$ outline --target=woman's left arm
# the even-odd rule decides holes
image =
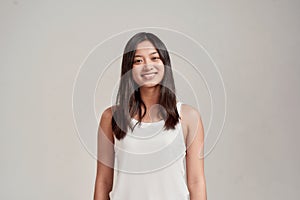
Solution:
[[[186,164],[187,174],[187,181],[188,187],[190,194],[190,200],[207,200],[206,187],[206,183],[204,171],[204,131],[202,122],[201,117],[198,111],[190,106],[186,106],[185,122],[187,122],[187,131],[188,129],[187,138]]]

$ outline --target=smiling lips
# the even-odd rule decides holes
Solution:
[[[141,75],[144,79],[149,80],[153,78],[154,78],[154,77],[157,73],[158,72],[154,72],[150,73],[146,73]]]

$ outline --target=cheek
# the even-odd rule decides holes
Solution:
[[[164,66],[165,65],[161,66],[160,66],[159,70],[160,70],[162,76],[164,76],[165,71]]]
[[[133,67],[131,71],[133,79],[135,82],[138,82],[140,71],[138,68],[139,67]]]

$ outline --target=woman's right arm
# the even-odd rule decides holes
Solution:
[[[111,127],[112,113],[112,108],[107,108],[102,114],[98,129],[98,134],[97,149],[98,153],[97,158],[97,171],[95,183],[94,194],[94,200],[109,200],[109,193],[112,189],[113,184],[114,168],[114,141],[113,132]]]

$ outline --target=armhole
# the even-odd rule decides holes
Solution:
[[[114,147],[116,144],[116,142],[117,138],[116,138],[113,130],[112,129],[113,143]],[[114,106],[111,106],[110,110],[111,108],[112,117],[111,115],[112,119],[110,120],[113,120],[113,114]],[[112,124],[112,123],[111,122],[111,124]],[[112,127],[111,126],[111,128],[112,128]],[[114,149],[115,151],[115,148]]]
[[[109,109],[111,113],[111,117],[110,115],[111,118],[110,123],[110,127],[112,125],[112,121],[111,121],[113,117],[113,106],[106,108],[103,112],[103,113],[107,110]],[[113,131],[113,129],[111,133],[112,134],[113,144],[115,147],[116,141],[117,140]],[[112,127],[110,128],[112,129]],[[106,137],[108,137],[107,135]],[[115,149],[114,150],[115,152]]]
[[[182,118],[178,120],[180,121],[178,122],[181,130],[182,134],[183,141],[185,145],[186,150],[187,148],[186,138],[185,136],[184,129],[182,123]],[[180,102],[177,102],[177,109],[180,117],[182,117],[182,104],[184,103]]]
[[[181,110],[182,102],[177,102],[177,110],[180,117],[183,116],[181,114]],[[179,121],[181,121],[180,119]]]
[[[181,132],[182,138],[181,136],[183,144],[185,148],[185,151],[184,156],[181,162],[181,168],[182,174],[184,178],[186,184],[187,184],[186,167],[186,155],[187,147],[186,145],[184,132],[183,127],[181,121],[183,120],[179,119],[179,124],[181,125],[179,125]],[[182,105],[184,103],[180,102],[177,102],[177,108],[179,116],[182,117],[181,111]]]

